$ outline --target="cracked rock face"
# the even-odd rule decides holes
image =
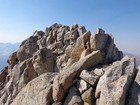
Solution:
[[[46,28],[44,32],[42,31],[35,31],[32,36],[22,42],[19,48],[16,52],[12,53],[7,62],[10,64],[2,70],[0,74],[0,105],[140,105],[139,78],[139,70],[135,66],[135,59],[127,56],[123,57],[123,53],[118,49],[114,43],[113,37],[100,28],[96,29],[96,33],[92,33],[86,30],[85,26],[80,26],[77,24],[69,26],[56,23],[51,26]]]

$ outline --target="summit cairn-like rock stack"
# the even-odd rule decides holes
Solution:
[[[98,28],[95,34],[91,34],[91,32],[86,30],[85,26],[80,26],[77,24],[71,26],[71,27],[59,24],[57,23],[47,28],[46,28],[45,32],[41,31],[35,31],[32,36],[22,42],[19,48],[16,52],[12,53],[8,60],[9,66],[1,71],[0,76],[0,105],[140,105],[139,99],[140,93],[138,90],[140,88],[139,83],[139,73],[135,66],[135,59],[127,56],[123,57],[123,52],[119,51],[115,44],[112,36],[108,34],[102,29]]]

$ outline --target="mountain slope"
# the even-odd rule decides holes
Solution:
[[[110,34],[106,33],[103,29],[98,28],[94,34],[86,30],[84,26],[79,26],[78,24],[70,26],[61,25],[57,23],[47,28],[46,28],[45,32],[41,31],[37,31],[30,37],[22,42],[20,46],[16,52],[12,53],[8,59],[8,68],[3,69],[3,70],[0,74],[0,105],[106,105],[133,105],[132,103],[136,103],[134,105],[138,105],[139,98],[140,94],[140,82],[139,78],[140,72],[136,72],[138,71],[135,66],[136,63],[134,57],[124,56],[123,58],[123,53],[116,46],[114,42],[114,38]]]

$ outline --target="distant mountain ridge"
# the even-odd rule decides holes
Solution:
[[[5,66],[9,65],[7,64],[7,60],[10,54],[17,50],[19,46],[19,43],[13,43],[15,44],[9,43],[0,43],[0,72]]]

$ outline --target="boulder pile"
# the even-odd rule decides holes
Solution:
[[[63,25],[55,23],[44,31],[35,31],[32,36],[22,42],[18,50],[12,53],[8,60],[9,66],[3,69],[0,74],[0,105],[140,105],[140,73],[139,68],[136,67],[135,58],[131,58],[127,56],[123,56],[123,54],[116,46],[113,39],[112,35],[106,33],[103,29],[99,28],[97,29],[95,34],[93,34],[84,27],[77,24],[70,26]]]

